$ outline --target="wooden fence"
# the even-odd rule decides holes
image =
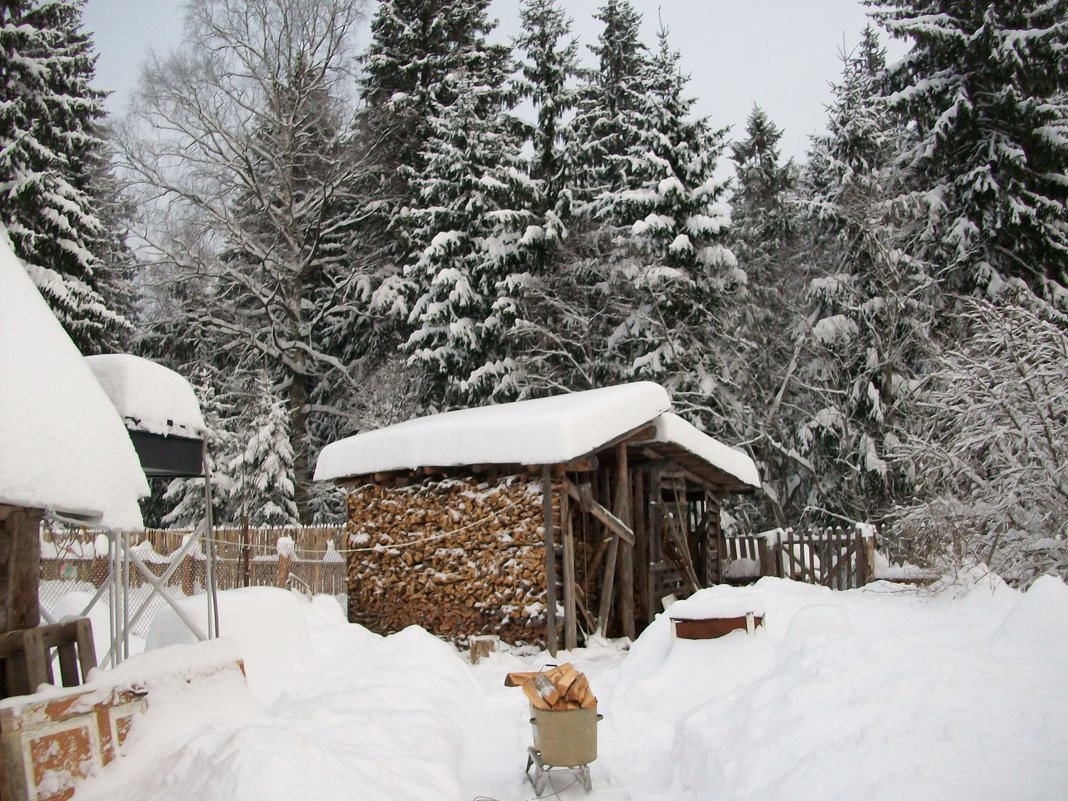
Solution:
[[[338,549],[345,537],[343,525],[301,528],[281,527],[253,528],[229,527],[215,529],[212,540],[216,551],[216,581],[219,590],[251,586],[294,586],[307,592],[339,595],[347,592],[344,556]],[[108,558],[93,545],[102,532],[87,530],[42,533],[41,581],[85,581],[99,588],[108,578]],[[131,545],[148,569],[159,577],[169,568],[175,555],[191,532],[177,530],[145,530],[131,535]],[[180,585],[184,594],[193,594],[205,585],[205,560],[202,545],[193,548],[173,575],[172,584]],[[146,582],[138,571],[130,571],[131,586],[138,587]],[[285,548],[279,553],[278,542],[283,536],[293,541],[292,550]]]
[[[721,583],[742,584],[751,582],[763,576],[778,576],[837,589],[849,589],[861,586],[874,579],[875,532],[872,527],[840,528],[809,529],[776,529],[755,535],[721,537],[709,572]]]

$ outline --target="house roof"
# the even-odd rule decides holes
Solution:
[[[148,494],[148,486],[123,422],[78,350],[46,304],[12,250],[6,236],[0,228],[0,504],[56,511],[94,525],[118,528],[141,529],[142,521],[137,499]]]
[[[455,411],[420,418],[352,436],[327,446],[318,457],[315,480],[334,480],[429,467],[454,467],[474,465],[530,465],[566,463],[595,452],[640,430],[642,443],[657,455],[702,469],[693,471],[730,489],[746,489],[760,486],[755,466],[748,455],[727,447],[670,412],[671,402],[666,390],[653,382],[640,382],[537,399]]]

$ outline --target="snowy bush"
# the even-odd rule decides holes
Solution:
[[[983,561],[1010,582],[1023,583],[1048,570],[1068,576],[1068,402],[1068,336],[1064,320],[1020,304],[995,305],[971,300],[960,317],[969,335],[959,347],[942,355],[930,379],[917,432],[902,443],[897,457],[906,461],[916,480],[916,502],[897,508],[893,531],[918,554],[933,556],[952,554],[957,560],[973,558]]]

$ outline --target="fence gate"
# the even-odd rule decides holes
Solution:
[[[864,536],[860,530],[845,530],[839,527],[810,531],[796,531],[789,528],[780,534],[779,547],[781,556],[782,576],[839,590],[852,589],[866,584],[868,571]]]

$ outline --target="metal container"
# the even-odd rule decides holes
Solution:
[[[596,707],[573,710],[542,710],[531,707],[531,720],[535,748],[539,753],[541,763],[547,766],[564,767],[577,767],[593,762],[597,757],[597,722],[602,718],[597,713]]]
[[[675,637],[682,639],[696,640],[717,638],[725,635],[735,630],[742,630],[751,633],[758,627],[763,625],[764,616],[750,613],[744,616],[716,618],[696,618],[692,619],[672,618]]]

